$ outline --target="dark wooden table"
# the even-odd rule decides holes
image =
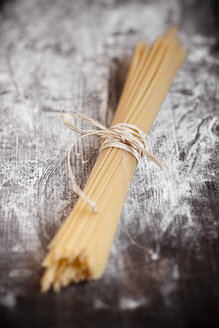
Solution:
[[[0,31],[0,149],[1,153],[0,174],[1,181],[0,200],[0,327],[49,327],[53,328],[84,327],[100,327],[149,328],[164,327],[185,328],[203,324],[207,327],[219,327],[219,273],[218,152],[219,126],[218,119],[219,82],[218,1],[179,1],[170,0],[162,1],[58,1],[13,0],[1,2]],[[72,191],[66,164],[66,147],[76,136],[62,124],[59,115],[60,105],[73,106],[103,123],[109,124],[113,116],[127,71],[131,54],[138,40],[151,41],[170,26],[176,23],[180,24],[180,36],[189,52],[188,59],[176,79],[155,121],[149,137],[149,149],[165,159],[170,169],[168,174],[162,172],[152,163],[145,159],[139,164],[125,204],[104,277],[99,281],[72,285],[57,294],[50,292],[43,296],[39,290],[39,283],[42,272],[41,262],[46,252],[46,246],[75,204],[76,198]],[[88,139],[79,145],[72,157],[72,164],[78,177],[78,183],[83,186],[96,159],[98,151],[93,139]],[[147,248],[147,253],[134,246],[127,237],[126,228],[135,241]]]

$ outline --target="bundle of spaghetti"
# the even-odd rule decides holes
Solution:
[[[96,213],[88,206],[83,198],[79,198],[73,210],[51,242],[48,247],[49,251],[42,264],[46,269],[41,281],[41,289],[44,293],[52,286],[56,291],[72,282],[76,282],[100,278],[104,271],[110,251],[110,247],[116,230],[128,189],[137,165],[136,159],[132,154],[121,149],[111,147],[102,150],[99,155],[84,189],[85,195],[95,203],[98,209]],[[137,44],[133,55],[123,91],[112,125],[121,122],[130,123],[138,127],[148,134],[159,109],[176,74],[186,57],[186,52],[182,46],[176,34],[176,27],[169,29],[163,36],[158,37],[154,44],[149,46],[142,43]]]

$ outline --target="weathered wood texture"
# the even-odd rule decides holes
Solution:
[[[219,279],[218,178],[217,144],[219,136],[219,125],[217,120],[219,89],[218,77],[219,73],[217,10],[218,6],[216,1],[91,1],[48,1],[23,0],[5,2],[1,9],[0,30],[0,145],[1,153],[0,174],[1,180],[0,279],[1,327],[158,327],[162,326],[189,327],[199,323],[206,323],[210,328],[219,324]],[[144,158],[138,166],[122,215],[104,277],[99,281],[72,285],[57,295],[51,292],[42,296],[39,291],[39,281],[42,271],[40,264],[46,252],[46,246],[74,205],[76,198],[72,191],[66,164],[66,147],[77,136],[62,124],[59,115],[60,106],[75,105],[80,110],[104,123],[110,123],[120,94],[133,48],[138,40],[152,40],[160,33],[175,23],[180,23],[180,35],[189,51],[188,59],[183,68],[177,76],[152,128],[149,139],[149,149],[165,159],[170,168],[169,174],[161,172],[153,163]],[[80,184],[84,185],[98,153],[94,140],[89,138],[78,146],[71,160]],[[126,228],[137,242],[148,248],[148,253],[132,245],[126,234]]]

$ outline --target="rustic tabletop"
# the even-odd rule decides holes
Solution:
[[[210,327],[219,326],[219,229],[217,144],[219,137],[219,124],[217,120],[219,92],[219,78],[218,1],[185,0],[147,1],[72,1],[14,0],[1,2],[0,23],[0,147],[1,151],[0,178],[0,324],[1,328],[14,327],[65,327],[125,327],[188,327],[203,323]],[[73,194],[66,163],[66,149],[76,135],[64,126],[59,115],[59,106],[76,106],[78,110],[106,124],[110,124],[120,95],[132,52],[138,40],[149,42],[173,24],[180,24],[179,34],[188,50],[188,59],[177,76],[155,121],[149,136],[149,150],[165,159],[169,167],[169,173],[162,172],[153,163],[144,158],[139,164],[124,207],[104,277],[99,281],[72,285],[57,294],[50,292],[42,296],[39,290],[39,283],[42,272],[41,262],[46,252],[46,246],[73,207],[77,197]],[[85,142],[79,144],[72,157],[72,164],[79,184],[83,186],[99,153],[94,140],[87,138]],[[146,252],[133,245],[127,235],[127,229],[134,240],[147,248],[151,256],[146,256]]]

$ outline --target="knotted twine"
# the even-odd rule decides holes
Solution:
[[[97,213],[97,208],[96,203],[89,199],[81,189],[76,182],[75,177],[73,173],[71,168],[70,157],[72,150],[76,143],[81,139],[88,136],[94,135],[99,136],[102,141],[100,152],[104,149],[113,147],[121,149],[132,154],[136,159],[138,163],[142,157],[146,156],[162,169],[166,170],[168,169],[166,165],[162,159],[149,152],[146,148],[147,144],[147,134],[135,125],[128,123],[118,123],[108,128],[99,122],[81,113],[76,111],[64,112],[63,107],[60,112],[60,115],[65,125],[69,128],[77,133],[82,134],[72,144],[68,150],[67,157],[67,162],[73,190],[78,196],[83,198],[87,204],[91,207],[94,212]],[[72,123],[71,120],[74,118],[79,118],[90,123],[90,124],[99,129],[83,129]]]

